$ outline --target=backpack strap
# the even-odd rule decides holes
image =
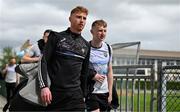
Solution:
[[[112,55],[110,45],[109,44],[105,42],[108,47],[109,56],[109,60],[108,64],[109,66],[111,55]]]

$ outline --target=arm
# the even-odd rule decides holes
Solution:
[[[2,74],[4,78],[6,77],[7,69],[8,65],[7,63],[5,67],[2,71]]]
[[[108,69],[109,70],[107,79],[108,81],[108,85],[109,93],[108,102],[111,103],[112,99],[112,94],[113,80],[113,75],[112,64],[110,62]]]
[[[38,73],[38,77],[41,90],[41,97],[42,101],[46,104],[50,104],[52,99],[51,91],[50,90],[48,86],[47,78],[48,72],[48,61],[49,63],[53,54],[56,42],[55,39],[56,38],[54,34],[54,32],[51,32],[48,38],[48,42],[46,44],[44,49],[43,54],[40,65],[41,65],[40,72]]]
[[[20,81],[20,77],[18,73],[16,73],[16,85],[18,85]]]
[[[96,81],[101,82],[101,84],[104,80],[105,76],[101,74],[98,74],[94,68],[92,63],[90,61],[89,68],[89,72],[90,70],[89,75],[89,79],[87,80],[91,81],[93,80]]]
[[[40,58],[39,59],[40,53],[40,51],[38,46],[36,45],[32,45],[34,46],[30,47],[22,58],[21,61],[22,63],[25,62],[31,63],[36,62],[38,62]]]
[[[87,84],[89,72],[89,68],[87,67],[89,67],[89,63],[90,51],[90,46],[88,46],[88,52],[84,61],[83,61],[81,73],[80,79],[81,83],[81,88],[83,92],[84,97],[86,97],[87,93]]]
[[[31,63],[36,62],[39,60],[39,57],[32,57],[27,53],[26,53],[21,60],[22,63],[27,62]]]
[[[112,47],[108,44],[107,43],[109,53],[109,57],[108,70],[108,78],[107,76],[108,84],[108,88],[109,92],[108,103],[111,103],[112,99],[112,95],[113,81],[113,75],[112,62]]]

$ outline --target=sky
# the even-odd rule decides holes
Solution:
[[[141,41],[141,49],[157,50],[180,51],[180,0],[0,0],[0,50],[4,47],[9,46],[15,48],[22,45],[29,38],[33,44],[42,37],[44,30],[51,29],[59,32],[65,30],[70,26],[69,17],[70,11],[75,7],[80,5],[85,7],[89,10],[89,14],[87,18],[87,22],[82,34],[86,40],[90,41],[92,37],[90,31],[91,25],[94,20],[101,19],[105,20],[108,23],[106,40],[105,41],[111,44],[129,42],[134,42]]]

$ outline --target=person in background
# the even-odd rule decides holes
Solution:
[[[86,90],[86,83],[88,70],[89,60],[90,47],[88,42],[81,36],[81,33],[85,26],[88,13],[88,11],[85,7],[79,6],[78,6],[71,10],[71,11],[69,19],[70,23],[70,27],[66,30],[58,33],[59,32],[51,32],[49,36],[49,39],[45,47],[45,49],[43,53],[41,71],[41,77],[39,81],[40,82],[41,94],[41,98],[43,102],[47,104],[47,111],[84,111],[85,109],[85,105],[84,98],[86,93],[85,88]],[[47,79],[47,75],[49,75],[51,82],[51,86],[49,87],[48,88]]]
[[[43,38],[39,40],[38,40],[37,44],[33,44],[27,51],[21,60],[21,63],[34,63],[38,62],[42,53],[44,49],[44,47],[48,39],[49,33],[52,31],[48,29],[49,30],[45,30],[45,32],[43,34]],[[11,103],[10,109],[8,110],[13,111],[43,111],[45,108],[41,106],[30,103],[23,98],[23,96],[22,98],[18,92],[15,97],[13,99]],[[24,79],[18,86],[18,91],[23,87],[25,86],[28,80],[29,79]]]
[[[90,30],[93,37],[91,41],[90,42],[91,47],[90,58],[90,71],[95,70],[95,72],[89,72],[91,73],[90,76],[91,83],[95,84],[93,86],[92,92],[89,94],[88,95],[86,99],[87,109],[89,111],[98,112],[103,111],[107,111],[108,107],[108,106],[111,102],[112,98],[112,94],[113,78],[112,64],[111,63],[112,57],[111,57],[109,52],[111,52],[112,54],[112,49],[108,44],[104,42],[106,36],[107,28],[107,23],[103,20],[97,20],[92,23],[92,25],[91,30]]]
[[[28,40],[26,40],[22,46],[21,45],[20,51],[16,53],[16,57],[17,56],[21,59],[27,51],[29,49],[32,47],[32,44],[29,38]]]
[[[43,51],[44,46],[48,39],[48,36],[51,31],[52,30],[47,29],[49,30],[46,30],[43,34],[43,38],[37,41],[37,43],[32,45],[32,46],[28,48],[26,53],[24,55],[21,60],[21,63],[33,63],[39,61],[39,58]]]
[[[6,96],[7,102],[3,109],[3,112],[6,112],[9,107],[10,99],[11,101],[13,94],[14,96],[16,86],[18,83],[18,75],[15,71],[16,63],[16,59],[13,57],[12,57],[9,62],[10,63],[5,65],[7,66],[4,68],[2,72],[3,72],[5,78],[6,86],[7,98]]]

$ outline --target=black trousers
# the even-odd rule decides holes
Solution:
[[[52,92],[52,100],[51,104],[47,106],[47,110],[50,111],[74,111],[78,112],[80,111],[84,112],[85,110],[85,103],[83,99],[83,95],[81,89],[77,89],[79,90],[67,91],[61,91],[51,90]]]
[[[6,89],[7,95],[6,100],[7,98],[7,103],[5,104],[3,108],[3,112],[6,112],[9,107],[10,102],[15,93],[16,85],[16,83],[10,83],[6,82]]]
[[[6,99],[7,97],[7,102],[9,102],[13,95],[15,91],[16,85],[16,83],[7,83],[6,81],[6,89],[7,95]]]

